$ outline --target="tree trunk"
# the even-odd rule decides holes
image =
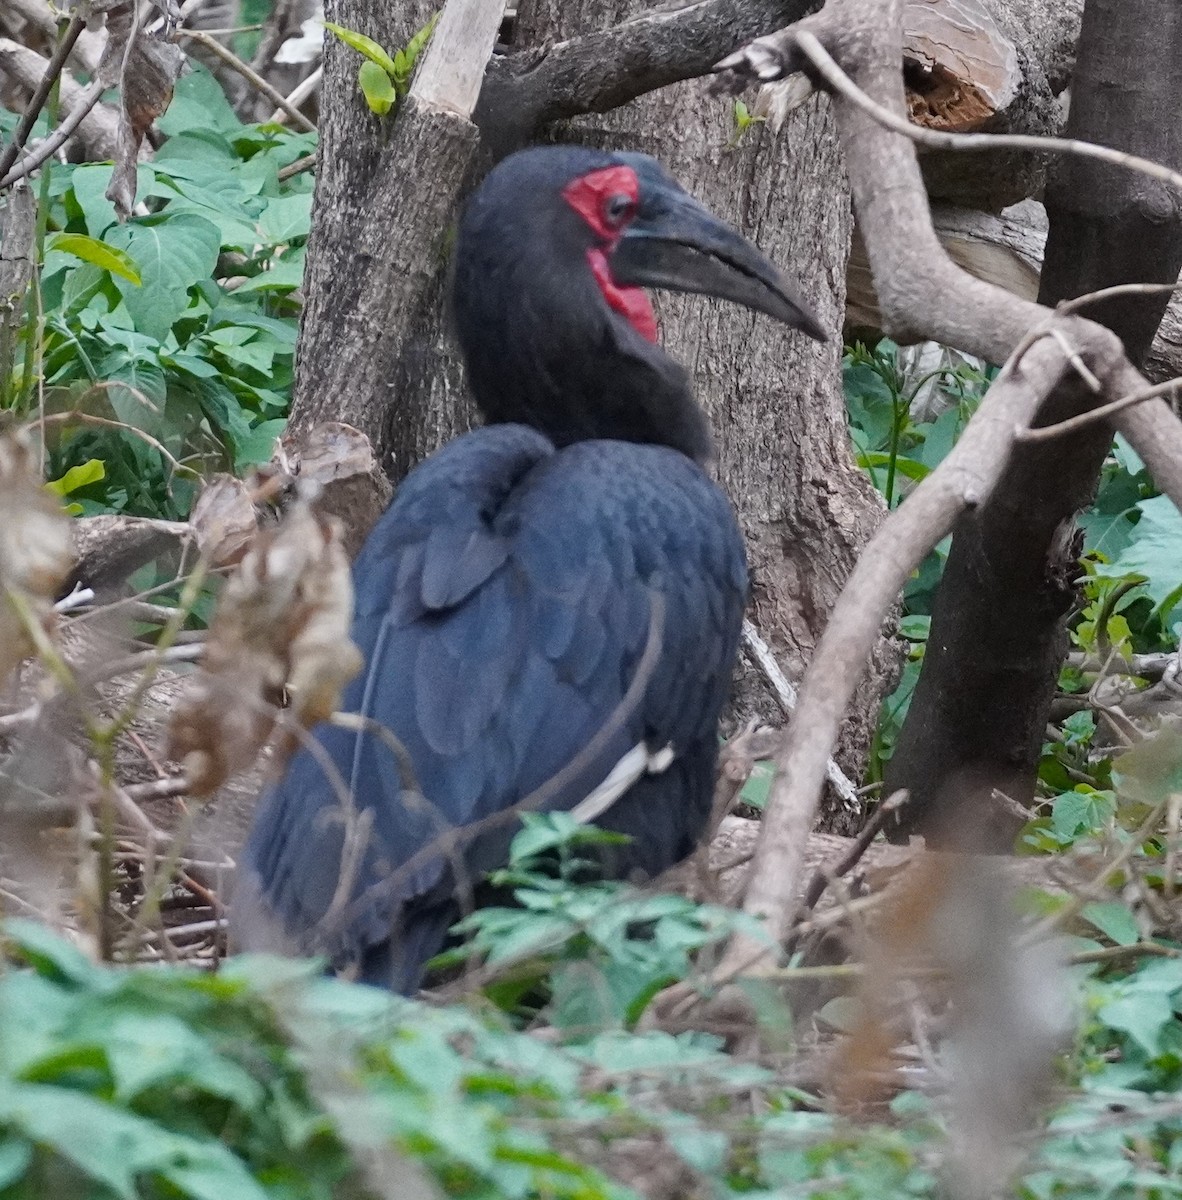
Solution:
[[[821,348],[761,316],[701,298],[661,294],[656,300],[664,342],[676,358],[690,366],[699,398],[710,416],[718,444],[720,479],[737,506],[747,539],[754,585],[751,615],[792,679],[800,677],[856,556],[883,514],[882,501],[852,460],[841,384],[839,336]],[[737,139],[732,101],[710,96],[703,81],[691,81],[660,90],[604,117],[579,117],[555,132],[561,139],[641,150],[660,158],[685,187],[737,227],[795,277],[825,326],[840,330],[851,219],[843,167],[828,101],[818,96],[793,112],[778,133],[758,124]],[[518,37],[535,44],[546,38],[561,38],[627,18],[644,5],[603,0],[528,0],[520,5]],[[885,641],[869,683],[847,721],[837,760],[853,779],[861,777],[893,655]],[[746,674],[739,692],[739,714],[781,720],[774,701]],[[830,796],[824,824],[848,832],[859,820]]]
[[[313,223],[305,281],[307,300],[301,324],[291,428],[297,436],[325,420],[343,421],[366,433],[393,478],[466,426],[470,417],[455,356],[445,350],[440,315],[446,276],[446,229],[414,226],[415,198],[425,188],[442,188],[441,180],[406,178],[398,122],[371,114],[355,82],[361,56],[326,33]],[[392,52],[404,45],[438,8],[434,0],[326,0],[325,19],[371,37]],[[407,207],[395,218],[391,195],[398,187]],[[421,269],[407,279],[407,262],[412,258]],[[389,290],[398,290],[397,303],[391,306]]]
[[[966,834],[1002,850],[1012,842],[1012,823],[989,824],[988,803],[994,789],[1026,805],[1033,797],[1041,743],[1067,642],[1066,616],[1076,601],[1077,549],[1073,514],[1089,502],[1111,440],[1111,428],[1101,424],[1068,438],[1020,446],[988,503],[958,527],[936,604],[924,667],[887,779],[888,789],[907,787],[913,796],[895,833],[921,831],[942,841],[963,841]],[[1176,193],[1146,176],[1084,159],[1066,159],[1058,165],[1047,197],[1050,226],[1039,299],[1046,304],[1121,282],[1173,282],[1182,266],[1182,233]],[[1177,168],[1182,167],[1182,126],[1162,118],[1182,89],[1182,11],[1173,0],[1087,0],[1067,134],[1126,150]],[[1169,297],[1162,295],[1097,305],[1086,312],[1119,333],[1133,362],[1143,361]],[[1079,380],[1048,398],[1041,420],[1051,424],[1088,407],[1092,399]]]

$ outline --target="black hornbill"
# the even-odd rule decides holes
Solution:
[[[817,322],[773,263],[681,189],[656,161],[644,155],[552,146],[521,151],[494,168],[466,206],[455,252],[453,311],[470,385],[487,425],[451,442],[408,474],[356,561],[354,637],[368,664],[342,706],[394,732],[410,763],[387,736],[323,726],[261,802],[243,855],[235,921],[242,944],[284,945],[319,955],[364,980],[411,992],[460,913],[458,893],[503,862],[518,821],[487,821],[553,780],[544,808],[568,810],[631,838],[607,864],[615,876],[655,875],[689,854],[710,815],[719,721],[735,657],[747,591],[744,545],[731,506],[701,466],[712,457],[712,440],[685,371],[661,350],[645,285],[733,299],[823,339]],[[483,821],[475,837],[450,845],[440,832]],[[628,697],[643,658],[648,668]]]

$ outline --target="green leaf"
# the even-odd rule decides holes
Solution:
[[[13,954],[27,962],[41,975],[56,982],[82,986],[92,986],[104,979],[101,972],[71,943],[42,924],[23,918],[8,918],[0,928],[7,953]]]
[[[926,642],[930,634],[931,617],[927,615],[912,614],[902,617],[899,623],[899,632],[902,637],[914,642]]]
[[[1072,714],[1063,721],[1062,730],[1067,736],[1068,743],[1077,746],[1086,746],[1090,743],[1096,729],[1095,716],[1087,709]]]
[[[82,214],[86,229],[91,236],[100,237],[119,221],[112,202],[106,198],[105,193],[110,184],[113,168],[106,164],[84,164],[76,167],[70,177],[72,196]]]
[[[894,461],[896,473],[916,481],[921,481],[931,473],[932,468],[917,460],[903,456],[895,456]],[[865,452],[857,455],[858,465],[866,469],[878,468],[882,469],[889,468],[892,459],[890,454],[879,452]]]
[[[418,59],[428,43],[435,29],[441,14],[437,11],[410,40],[404,49],[395,56],[395,69],[393,73],[394,81],[399,92],[405,92]]]
[[[748,806],[762,811],[766,804],[774,774],[774,764],[767,762],[754,762],[750,775],[739,794],[739,800]]]
[[[1118,579],[1133,575],[1142,575],[1147,579],[1146,588],[1155,603],[1162,603],[1182,582],[1182,515],[1167,496],[1160,496],[1138,502],[1136,506],[1142,515],[1131,533],[1130,542],[1112,563],[1099,565],[1096,576]]]
[[[81,261],[95,265],[125,279],[138,286],[142,282],[135,263],[127,253],[99,239],[80,234],[56,233],[51,235],[46,244],[47,249],[69,254]]]
[[[1122,793],[1151,804],[1157,803],[1171,793],[1182,792],[1182,732],[1164,725],[1153,735],[1136,744],[1120,756],[1114,767],[1114,774],[1118,776]]]
[[[397,74],[397,68],[395,62],[380,44],[365,35],[331,22],[326,21],[323,26],[346,44],[363,55],[367,60],[375,64],[392,78]]]
[[[139,288],[122,279],[116,281],[137,330],[159,341],[163,341],[174,323],[189,305],[188,289],[197,282],[211,277],[221,246],[221,236],[216,226],[202,217],[189,213],[170,214],[166,212],[152,217],[133,220],[110,231],[107,239],[118,248],[125,250],[138,266],[141,280]]]
[[[287,423],[285,418],[263,421],[252,429],[248,435],[237,443],[235,457],[235,471],[242,471],[269,461],[274,451],[275,441],[284,433]]]
[[[303,256],[295,258],[285,254],[276,264],[252,278],[239,285],[234,291],[234,295],[242,295],[260,291],[288,292],[302,285],[305,267]]]
[[[105,1015],[101,1025],[92,1035],[103,1048],[115,1085],[116,1098],[125,1103],[150,1088],[166,1082],[182,1083],[187,1087],[230,1100],[246,1111],[264,1101],[263,1090],[242,1068],[218,1055],[210,1042],[178,1018],[164,1013],[127,1012],[112,1020]]]
[[[1100,1006],[1097,1017],[1109,1027],[1127,1035],[1143,1049],[1150,1058],[1155,1057],[1160,1052],[1163,1032],[1174,1019],[1173,1009],[1168,996],[1160,992],[1130,991]]]
[[[24,1177],[31,1163],[33,1154],[32,1146],[26,1141],[10,1137],[1,1137],[0,1142],[0,1193],[18,1183]]]
[[[1114,816],[1116,808],[1115,794],[1110,791],[1097,791],[1081,787],[1061,795],[1053,801],[1051,826],[1055,833],[1069,839],[1092,834],[1103,828]]]
[[[361,63],[358,73],[358,82],[368,106],[376,115],[385,116],[395,104],[397,95],[391,76],[381,67],[371,60]]]
[[[1080,915],[1118,945],[1127,946],[1136,944],[1140,939],[1140,931],[1134,916],[1128,907],[1118,902],[1092,902],[1084,906]]]
[[[90,459],[85,462],[70,468],[60,477],[45,484],[46,489],[57,496],[64,496],[105,478],[105,464],[100,459]]]
[[[197,129],[233,133],[243,129],[242,123],[229,103],[221,86],[205,66],[190,57],[187,62],[193,69],[178,80],[168,111],[156,120],[156,127],[170,137]]]
[[[258,225],[261,235],[273,244],[285,243],[297,238],[305,237],[310,233],[312,198],[311,192],[292,195],[282,196],[271,200],[259,218]]]

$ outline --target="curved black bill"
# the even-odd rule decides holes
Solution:
[[[794,286],[772,262],[741,235],[684,192],[670,188],[651,189],[647,189],[639,211],[622,236],[611,256],[611,274],[618,285],[649,287],[702,294],[728,300],[766,314],[800,330],[820,341],[828,340],[826,332]]]

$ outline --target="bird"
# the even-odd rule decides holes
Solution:
[[[634,152],[551,145],[518,151],[493,167],[464,207],[455,242],[451,289],[452,322],[482,426],[453,439],[408,472],[354,562],[354,639],[366,663],[340,705],[352,718],[318,727],[260,800],[240,861],[231,922],[239,946],[321,955],[338,974],[413,995],[484,875],[505,864],[523,805],[566,811],[626,838],[603,852],[603,871],[621,880],[655,876],[690,855],[710,818],[722,710],[728,695],[749,588],[744,543],[733,507],[711,476],[714,453],[710,428],[685,369],[662,349],[648,288],[698,293],[744,305],[823,341],[826,333],[789,279],[763,253],[684,190],[656,159]]]

